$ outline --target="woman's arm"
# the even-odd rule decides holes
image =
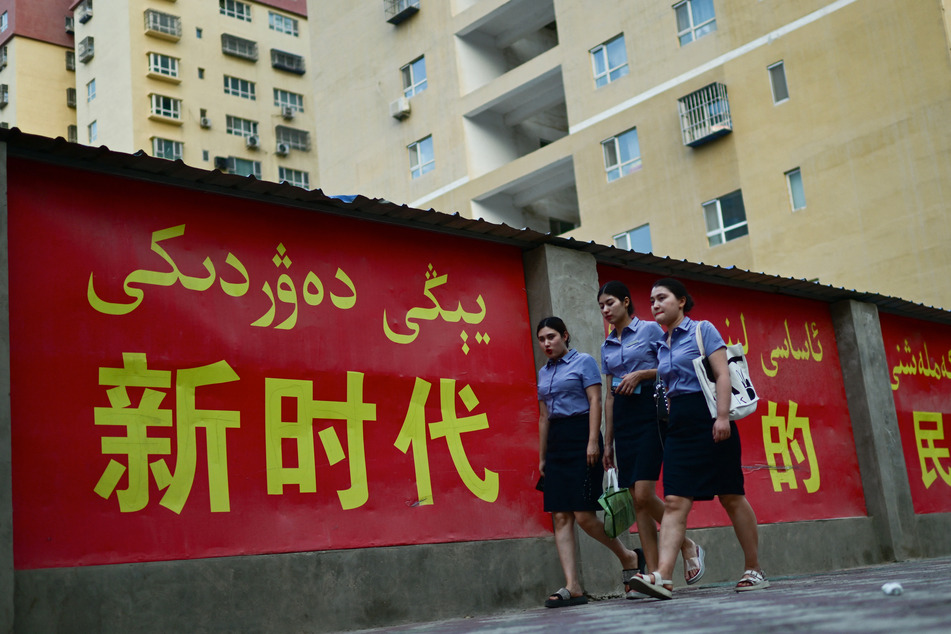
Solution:
[[[600,449],[598,441],[600,436],[601,418],[602,407],[601,404],[601,384],[594,384],[587,387],[585,391],[589,402],[589,436],[587,450],[587,464],[591,466],[595,465],[600,458]]]
[[[728,439],[731,433],[729,418],[729,412],[731,403],[732,391],[731,382],[727,362],[726,349],[722,347],[709,354],[708,358],[715,378],[717,410],[717,414],[713,429],[713,438],[716,443]]]
[[[613,411],[614,395],[612,390],[608,387],[605,397],[604,404],[605,436],[604,434],[604,452],[603,463],[605,470],[614,467],[614,438]],[[611,386],[613,379],[613,375],[605,375],[605,386]]]
[[[634,390],[639,383],[643,381],[652,381],[656,379],[657,373],[656,367],[651,369],[639,370],[624,375],[619,386],[615,391],[620,394],[625,395],[633,394]]]
[[[544,475],[547,450],[547,439],[550,422],[549,422],[547,406],[544,401],[539,401],[539,408],[540,412],[539,423],[539,467],[540,475]]]

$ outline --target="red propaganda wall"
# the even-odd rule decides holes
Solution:
[[[905,461],[912,497],[915,513],[951,512],[951,408],[951,327],[882,313],[880,319]]]
[[[537,399],[521,255],[516,248],[13,159],[8,164],[14,544],[17,569],[534,536],[551,531],[532,478],[537,476]]]
[[[761,398],[756,413],[737,422],[742,442],[746,492],[760,523],[766,523],[862,516],[867,515],[831,316],[825,303],[684,280],[696,304],[689,317],[712,322],[729,345],[742,342],[753,382]],[[631,291],[638,317],[652,320],[649,303],[650,290],[659,277],[601,265],[598,270],[601,284],[614,279],[624,282]],[[729,525],[729,519],[717,501],[696,503],[689,522],[689,528]]]

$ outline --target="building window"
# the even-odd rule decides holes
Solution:
[[[431,135],[408,146],[411,174],[413,179],[417,178],[424,174],[433,170],[435,165],[432,136]]]
[[[772,94],[774,104],[778,104],[788,100],[789,96],[785,74],[784,63],[781,61],[771,65],[767,68],[769,75]]]
[[[413,96],[421,92],[427,88],[427,76],[424,55],[402,67],[401,71],[404,96],[408,98]]]
[[[237,117],[230,115],[226,115],[226,131],[229,134],[245,137],[258,134],[258,122]]]
[[[273,68],[300,75],[305,74],[305,65],[303,56],[275,49],[271,49],[271,64]]]
[[[590,50],[595,82],[597,87],[601,87],[618,79],[628,74],[629,70],[624,36],[620,35]]]
[[[279,182],[285,182],[298,187],[309,189],[309,175],[307,172],[283,167],[279,167]]]
[[[179,59],[162,54],[154,53],[149,53],[149,72],[171,78],[177,78],[179,75]]]
[[[9,25],[8,20],[8,12],[4,11],[0,16],[0,32],[3,32],[7,30]]]
[[[203,32],[202,28],[200,28],[196,27],[196,39],[202,39],[203,33]]]
[[[178,160],[182,159],[183,149],[183,143],[175,141],[156,137],[152,137],[152,148],[153,156],[160,158],[171,160]]]
[[[78,143],[78,129],[76,125],[68,125],[67,130],[67,141],[71,143]]]
[[[251,100],[255,100],[255,86],[254,82],[238,78],[224,75],[224,90],[225,94],[232,95]]]
[[[679,41],[682,46],[716,30],[716,24],[713,0],[686,0],[673,6],[676,14]]]
[[[97,121],[92,121],[87,127],[88,143],[92,144],[98,141],[98,126]]]
[[[205,69],[199,67],[197,70],[199,80],[200,79],[204,79],[205,73]]]
[[[269,12],[269,29],[297,37],[299,35],[298,30],[298,20],[272,12]]]
[[[284,126],[275,126],[275,132],[278,143],[286,143],[292,149],[296,149],[306,151],[310,150],[310,145],[309,132]]]
[[[219,0],[219,8],[220,14],[235,18],[244,21],[251,22],[251,5],[237,0]]]
[[[304,112],[304,99],[303,95],[275,88],[273,91],[274,97],[274,105],[283,108],[290,108],[297,112]]]
[[[78,53],[78,58],[82,63],[86,63],[94,57],[94,39],[91,35],[83,39],[79,44]]]
[[[636,127],[617,136],[606,140],[602,142],[605,168],[609,182],[635,171],[641,167],[641,161],[638,137]]]
[[[806,203],[801,172],[799,167],[785,173],[789,191],[792,210],[796,211],[806,207]]]
[[[71,108],[75,108],[77,104],[77,96],[76,89],[72,87],[68,87],[66,90],[66,100],[67,106]]]
[[[156,94],[151,94],[151,111],[152,115],[179,120],[181,119],[181,100]]]
[[[258,161],[249,160],[236,157],[229,157],[229,171],[234,174],[246,176],[253,176],[259,180],[261,177],[261,163]]]
[[[711,141],[732,131],[732,120],[730,112],[726,86],[719,83],[713,83],[685,96],[678,100],[678,104],[681,122],[683,143],[688,146],[695,147]]]
[[[93,4],[92,0],[83,0],[74,7],[74,12],[80,23],[86,24],[93,16]]]
[[[92,79],[86,84],[87,96],[87,103],[92,101],[96,96],[96,80]]]
[[[741,191],[737,190],[720,198],[709,201],[703,204],[709,246],[715,246],[735,239],[748,234],[748,226]]]
[[[66,70],[71,71],[75,71],[76,65],[76,60],[75,51],[71,50],[67,50],[65,53],[65,62]]]
[[[228,34],[221,34],[222,52],[227,55],[253,61],[258,60],[258,51],[256,42]]]
[[[649,223],[620,234],[613,236],[614,243],[617,248],[634,251],[642,253],[652,253],[652,248]]]
[[[149,9],[144,12],[145,28],[146,34],[175,41],[181,38],[182,30],[180,17]]]
[[[206,162],[210,160],[210,152],[207,150],[202,150],[202,160]]]

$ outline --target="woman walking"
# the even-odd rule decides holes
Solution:
[[[665,505],[655,493],[663,459],[663,431],[658,422],[654,394],[654,385],[657,374],[657,345],[664,337],[664,330],[655,321],[645,322],[634,316],[634,308],[628,287],[619,281],[609,281],[598,290],[598,302],[603,317],[613,327],[601,348],[601,370],[610,386],[605,398],[605,441],[604,468],[618,467],[620,486],[630,488],[634,502],[638,532],[648,568],[655,571],[658,566],[657,523],[661,522]],[[705,572],[703,548],[686,537],[681,547],[686,584],[698,583]],[[627,589],[626,597],[632,599],[645,596]]]
[[[695,500],[712,500],[715,495],[729,516],[745,558],[745,572],[735,587],[736,592],[758,590],[769,586],[758,561],[758,532],[755,514],[745,495],[740,440],[735,422],[729,420],[731,389],[724,341],[710,322],[698,322],[686,317],[695,303],[683,284],[671,278],[665,278],[655,283],[651,293],[651,306],[655,319],[668,333],[658,348],[658,373],[666,388],[669,406],[669,420],[664,452],[664,511],[659,540],[659,565],[654,573],[637,575],[629,582],[632,589],[660,599],[670,599],[673,595],[671,577],[676,557],[684,536],[687,516]],[[717,414],[714,419],[710,415],[692,362],[701,355],[695,338],[699,327],[716,382]]]
[[[539,323],[536,331],[538,342],[548,358],[547,363],[538,371],[539,427],[539,469],[544,478],[544,511],[552,513],[556,546],[566,581],[565,586],[554,593],[546,600],[545,605],[553,608],[588,603],[578,577],[574,528],[575,522],[589,535],[612,551],[630,575],[637,569],[643,570],[643,555],[627,548],[617,539],[606,536],[603,523],[596,515],[603,477],[601,457],[603,446],[600,430],[601,408],[601,378],[597,364],[591,356],[569,348],[570,336],[563,321],[556,317],[547,317]]]

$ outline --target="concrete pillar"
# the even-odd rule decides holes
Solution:
[[[13,556],[12,502],[10,379],[9,298],[8,252],[6,247],[8,241],[7,172],[7,145],[0,142],[0,246],[0,300],[0,632],[12,632],[14,620],[14,579]]]
[[[832,305],[831,310],[868,513],[872,517],[881,548],[882,560],[904,560],[921,556],[916,529],[915,517],[904,459],[879,318],[876,306],[845,299]]]
[[[544,245],[523,255],[532,335],[538,322],[546,316],[557,316],[564,320],[571,336],[571,347],[593,356],[600,364],[600,346],[604,339],[603,320],[598,309],[596,294],[599,287],[595,258],[591,254],[548,245]],[[620,565],[611,552],[576,528],[576,537],[579,548],[579,569],[582,584],[590,594],[599,595],[621,592]],[[533,340],[536,368],[540,368],[547,359]],[[553,548],[551,556],[556,558],[557,554]],[[625,536],[623,541],[628,542],[630,537]]]

